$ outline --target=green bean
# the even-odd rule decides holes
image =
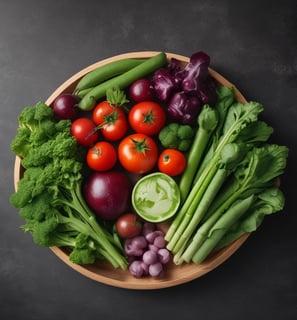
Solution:
[[[87,93],[91,91],[94,87],[89,87],[91,88],[88,88],[80,90],[75,90],[74,93],[75,95],[81,98],[83,98]]]
[[[77,85],[76,84],[75,92],[78,93],[83,90],[88,89],[94,87],[103,82],[113,77],[123,73],[131,69],[145,61],[144,59],[136,59],[126,58],[128,59],[123,59],[111,62],[97,68],[91,71],[81,78]]]
[[[160,53],[146,60],[137,66],[123,73],[104,82],[100,84],[95,87],[82,98],[78,105],[79,108],[86,111],[92,110],[95,105],[97,100],[104,97],[108,88],[114,87],[118,87],[121,89],[125,89],[131,84],[138,79],[146,76],[150,74],[159,68],[165,65],[167,61],[166,53],[161,52]]]

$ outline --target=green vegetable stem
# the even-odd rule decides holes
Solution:
[[[104,97],[108,88],[113,87],[119,87],[120,89],[124,89],[136,80],[140,78],[144,77],[150,74],[167,63],[167,58],[165,52],[160,52],[160,53],[146,60],[140,64],[129,70],[121,74],[101,83],[88,92],[81,100],[78,105],[79,108],[86,111],[88,110],[92,110],[95,105],[97,100]]]
[[[218,118],[216,110],[212,108],[208,105],[204,105],[203,108],[198,117],[198,129],[192,145],[187,158],[187,166],[183,174],[180,179],[179,186],[181,194],[182,203],[186,198],[190,189],[198,167],[202,158],[203,158],[204,152],[209,142],[212,133],[216,127],[218,123]]]
[[[252,195],[245,199],[235,202],[230,206],[226,212],[215,224],[211,232],[210,230],[211,236],[207,238],[202,244],[198,251],[194,254],[193,259],[193,263],[199,263],[203,261],[215,248],[219,241],[232,225],[236,221],[243,215],[244,215],[251,205],[253,201],[254,196]],[[184,254],[185,257],[191,249],[189,246],[187,250]],[[196,240],[194,236],[194,241]]]
[[[216,249],[220,249],[233,241],[242,235],[246,233],[250,233],[256,231],[262,222],[265,216],[279,211],[283,209],[285,204],[285,197],[282,191],[277,187],[273,187],[262,190],[264,192],[259,193],[256,198],[251,207],[249,208],[247,213],[243,217],[243,218],[232,224],[232,226],[220,241],[216,247]]]
[[[196,182],[201,173],[212,157],[215,150],[222,135],[222,130],[228,110],[235,100],[235,91],[233,87],[219,86],[216,91],[217,97],[217,101],[214,107],[215,111],[216,109],[218,123],[213,133],[208,142],[208,145],[206,149],[202,159],[201,158],[201,163],[198,167],[194,181]]]
[[[185,244],[190,238],[200,222],[203,218],[212,202],[229,175],[234,169],[244,156],[247,150],[244,145],[235,144],[231,144],[224,147],[221,153],[221,159],[217,169],[216,166],[214,170],[209,176],[206,183],[199,185],[198,191],[195,195],[192,204],[193,202],[194,211],[188,209],[183,219],[183,222],[175,232],[174,236],[168,244],[169,247],[175,254],[183,248]],[[181,227],[186,225],[185,230]]]
[[[216,250],[239,237],[242,234],[255,231],[263,221],[264,216],[281,210],[283,209],[285,201],[284,196],[280,189],[276,187],[271,187],[264,190],[257,195],[253,194],[245,198],[234,201],[224,214],[213,223],[209,223],[206,221],[204,225],[202,225],[193,239],[192,243],[197,245],[195,253],[192,257],[192,261],[195,263],[200,263],[214,250]],[[191,244],[182,257],[187,257],[193,247]]]
[[[193,261],[199,264],[213,250],[229,243],[245,232],[254,231],[262,220],[265,214],[272,213],[282,208],[283,202],[282,192],[276,192],[278,199],[277,203],[269,206],[266,204],[273,201],[268,197],[274,193],[265,193],[269,189],[274,187],[275,181],[285,170],[288,153],[288,147],[266,143],[274,130],[264,122],[259,119],[259,115],[263,110],[263,106],[255,101],[244,104],[234,101],[234,93],[232,88],[228,89],[221,88],[218,92],[218,100],[215,111],[216,116],[209,117],[209,124],[210,132],[204,132],[203,123],[200,121],[195,140],[189,153],[189,163],[193,163],[193,167],[181,179],[180,183],[181,193],[186,188],[184,195],[184,201],[177,214],[174,218],[166,234],[167,247],[174,255],[174,263],[179,264]],[[204,106],[200,120],[212,110],[208,106]],[[258,210],[254,204],[256,202],[262,204],[263,208]],[[265,201],[258,201],[262,194],[266,196]],[[200,130],[202,138],[197,138]],[[270,209],[263,209],[266,205]]]
[[[257,120],[257,116],[260,111],[262,111],[262,106],[259,104],[253,103],[243,106],[242,104],[236,103],[235,105],[229,108],[228,112],[229,116],[229,120],[226,120],[225,131],[218,144],[217,147],[210,146],[209,148],[214,148],[215,150],[212,157],[203,171],[198,180],[195,181],[192,187],[191,191],[176,217],[173,221],[166,235],[166,240],[169,241],[168,248],[172,248],[172,244],[170,241],[177,227],[180,223],[184,215],[188,211],[191,205],[191,212],[195,210],[195,207],[200,200],[198,195],[202,196],[209,183],[211,178],[215,175],[217,165],[220,158],[221,152],[224,146],[225,145],[234,141],[239,133],[240,129],[244,127],[249,123]],[[200,188],[200,193],[197,193]],[[195,197],[197,201],[194,201]]]
[[[183,255],[184,261],[190,261],[191,258],[193,262],[198,263],[202,261],[212,250],[217,249],[234,240],[241,235],[245,233],[249,233],[256,230],[262,222],[265,215],[281,210],[284,205],[284,195],[277,187],[271,187],[258,194],[257,196],[253,194],[243,199],[235,200],[229,208],[222,214],[220,209],[218,210],[199,228],[190,245]]]
[[[23,176],[19,181],[17,191],[10,196],[10,203],[20,210],[20,216],[25,220],[24,231],[32,233],[35,243],[45,246],[64,246],[70,248],[70,253],[69,257],[72,262],[79,264],[91,264],[97,259],[106,259],[115,267],[124,269],[128,266],[123,250],[115,240],[111,231],[99,223],[92,211],[88,207],[83,197],[81,188],[82,184],[85,153],[70,132],[71,120],[56,121],[52,109],[40,102],[36,106],[24,108],[19,117],[19,127],[18,132],[11,144],[12,151],[21,158],[22,165],[26,169]]]

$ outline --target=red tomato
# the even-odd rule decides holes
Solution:
[[[166,114],[164,110],[158,103],[151,101],[145,101],[138,103],[131,108],[128,118],[130,126],[132,127],[134,131],[145,134],[150,135],[154,135],[158,134],[160,130],[164,127],[166,120]]]
[[[95,125],[90,119],[86,118],[78,118],[72,123],[71,128],[71,133],[76,139],[78,143],[86,147],[90,147],[92,145],[97,141],[98,137],[98,132]]]
[[[135,133],[125,137],[120,143],[118,147],[118,158],[121,164],[127,171],[140,174],[145,173],[151,170],[156,165],[158,157],[158,148],[156,142],[150,137],[144,134],[139,133]]]
[[[120,139],[126,134],[128,127],[126,116],[123,110],[119,107],[113,106],[107,101],[103,101],[96,106],[93,111],[93,120],[96,125],[100,126],[102,134],[106,140],[115,141]]]
[[[187,162],[186,158],[184,154],[178,150],[174,149],[166,149],[161,152],[161,153],[158,159],[158,167],[160,171],[167,174],[171,176],[176,176],[181,174],[185,169]]]
[[[120,237],[125,238],[125,239],[134,237],[140,234],[142,230],[142,224],[139,219],[137,215],[133,213],[126,213],[117,218],[116,223],[116,230]]]
[[[108,142],[104,141],[101,141],[96,143],[93,147],[88,150],[86,158],[87,163],[90,168],[96,171],[105,171],[109,170],[115,166],[117,159],[117,155],[116,150],[112,144]]]

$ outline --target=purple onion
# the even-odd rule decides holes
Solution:
[[[164,238],[164,236],[157,236],[154,240],[153,245],[154,245],[159,248],[164,248],[166,244],[166,242]]]
[[[145,276],[149,274],[149,265],[148,265],[142,261],[141,262],[141,266],[143,270],[143,276]]]
[[[156,252],[160,249],[158,247],[153,244],[149,244],[149,250],[151,250]]]
[[[142,234],[145,236],[150,233],[156,230],[156,228],[155,224],[154,224],[150,222],[144,222],[143,225],[142,230]]]
[[[169,262],[170,258],[170,254],[169,250],[166,249],[166,248],[163,248],[159,249],[157,253],[159,262],[163,264],[167,264]]]
[[[124,248],[126,254],[130,257],[141,257],[143,254],[144,250],[140,248],[135,248],[133,245],[125,243]]]
[[[75,119],[78,114],[79,110],[77,106],[80,100],[80,98],[76,96],[69,93],[63,93],[56,98],[53,103],[53,110],[55,115],[60,119],[68,119],[72,120]]]
[[[144,236],[140,235],[138,236],[136,236],[132,238],[132,243],[136,248],[140,248],[142,249],[146,248],[148,243],[147,242],[146,238]]]
[[[113,170],[115,171],[101,172],[92,172],[85,180],[83,184],[83,193],[85,201],[98,217],[105,220],[111,220],[115,219],[128,210],[130,203],[131,184],[127,175],[123,172]]]
[[[155,278],[160,278],[164,273],[164,269],[163,264],[165,265],[170,259],[170,252],[165,248],[166,242],[164,237],[165,235],[163,231],[157,230],[155,224],[149,223],[144,223],[142,232],[147,232],[144,237],[144,234],[130,238],[125,240],[124,247],[125,253],[127,254],[129,261],[129,270],[132,275],[138,278],[149,275]]]
[[[135,236],[137,237],[130,238],[125,240],[124,247],[125,253],[129,256],[138,256],[136,257],[142,256],[143,253],[148,244],[147,241],[144,236]]]
[[[150,265],[149,268],[149,273],[152,277],[156,278],[160,278],[164,273],[163,265],[159,262],[157,262],[155,263]]]
[[[145,264],[150,265],[156,263],[158,258],[157,253],[157,252],[152,250],[148,250],[143,254],[142,259]]]
[[[145,237],[148,242],[148,243],[153,244],[156,237],[161,236],[165,237],[164,236],[164,233],[163,232],[159,230],[156,230],[147,234],[146,235]]]
[[[138,260],[134,260],[129,266],[129,270],[131,274],[137,278],[140,278],[148,273],[148,272],[147,268],[143,265],[145,265],[142,261]]]

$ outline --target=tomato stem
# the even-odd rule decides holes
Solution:
[[[151,109],[149,113],[143,113],[143,119],[144,117],[143,122],[144,123],[154,123],[154,119],[153,112]]]
[[[115,123],[118,119],[118,115],[115,109],[114,111],[113,111],[109,114],[104,116],[103,119],[104,117],[104,122],[98,126],[102,126],[101,127],[106,124],[109,125],[111,125]]]
[[[147,144],[146,142],[146,138],[142,139],[144,140],[138,141],[132,138],[132,140],[134,144],[134,149],[138,152],[145,154],[146,150],[150,150],[150,148]]]

